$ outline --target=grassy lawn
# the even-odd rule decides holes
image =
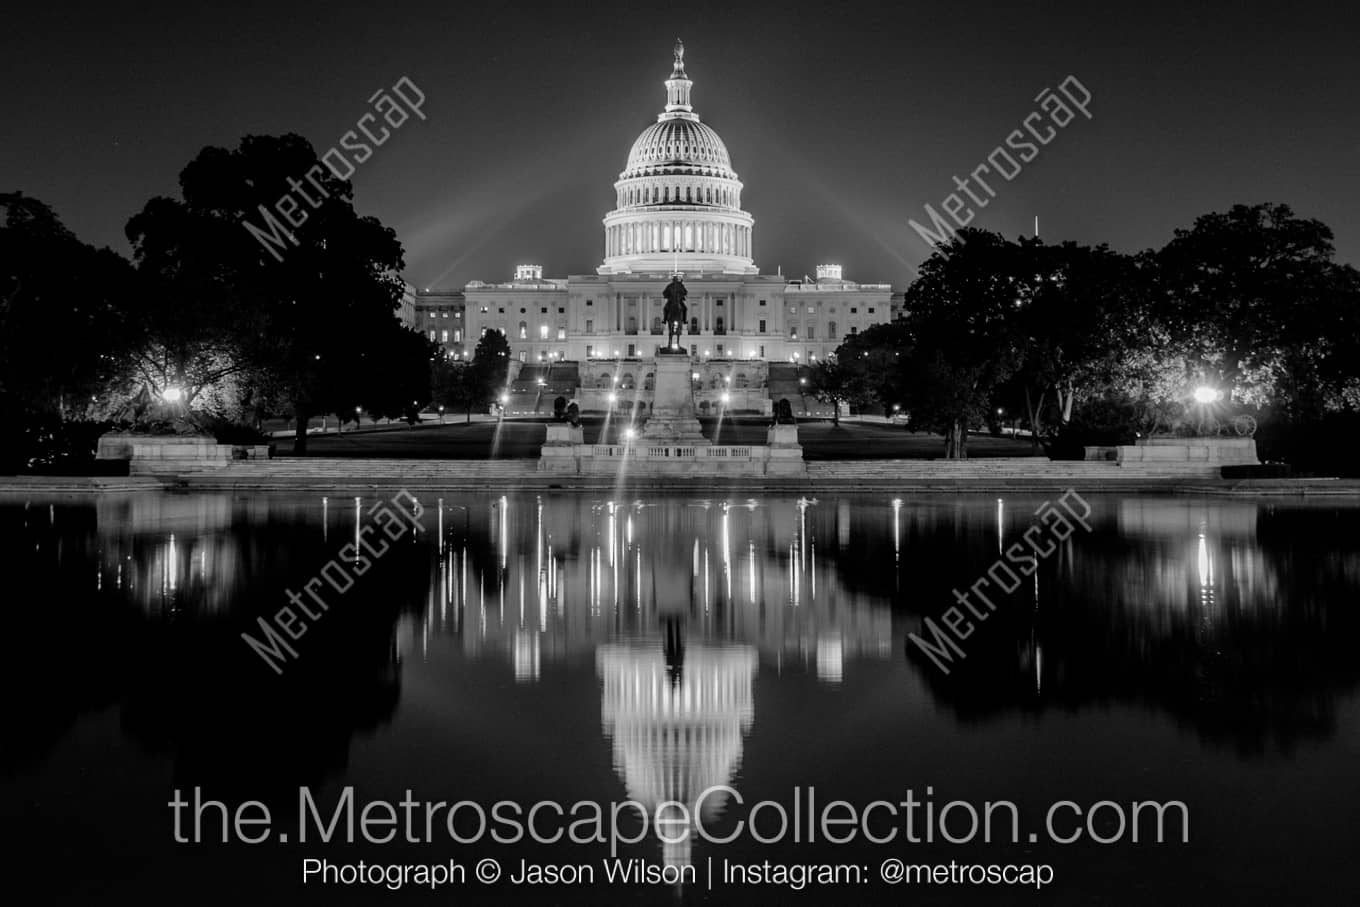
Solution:
[[[366,457],[466,459],[536,457],[545,437],[547,420],[508,419],[501,423],[489,422],[430,424],[412,428],[387,427],[381,430],[311,436],[308,441],[309,455],[327,457]],[[831,459],[935,458],[943,455],[943,439],[938,435],[908,432],[905,428],[876,422],[843,422],[838,428],[829,421],[807,421],[799,423],[799,434],[806,460]],[[765,444],[768,421],[760,419],[700,420],[705,434],[719,445]],[[1029,441],[978,435],[969,438],[970,457],[1025,456],[1033,454]],[[620,443],[623,424],[616,420],[607,426],[598,418],[583,422],[586,443]],[[278,454],[287,456],[291,450],[291,439],[277,439]]]

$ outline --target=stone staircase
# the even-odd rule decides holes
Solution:
[[[832,413],[832,405],[819,402],[812,396],[804,394],[805,386],[799,382],[799,367],[791,363],[770,363],[767,384],[769,398],[776,403],[781,399],[788,399],[796,416],[819,416],[830,417]]]

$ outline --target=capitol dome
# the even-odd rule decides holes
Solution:
[[[626,165],[615,184],[617,207],[603,218],[606,231],[604,263],[597,269],[600,274],[647,273],[759,273],[752,259],[752,216],[741,208],[742,184],[733,170],[726,145],[713,129],[702,122],[690,103],[692,84],[684,69],[684,46],[677,40],[671,77],[665,81],[668,102],[655,123],[645,128],[633,144]]]
[[[678,118],[663,119],[645,129],[634,143],[621,179],[660,173],[703,172],[735,179],[726,146],[714,130],[701,122],[697,118],[693,120]]]

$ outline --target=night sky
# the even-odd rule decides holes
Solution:
[[[5,10],[0,52],[7,78],[6,125],[0,144],[0,191],[19,190],[48,202],[83,240],[128,252],[123,225],[154,194],[176,194],[178,172],[206,144],[234,146],[244,134],[298,132],[324,152],[369,109],[369,96],[406,75],[425,92],[427,120],[407,122],[354,175],[357,208],[394,228],[406,249],[407,279],[421,288],[509,278],[515,262],[540,262],[549,276],[593,272],[602,255],[601,216],[614,205],[613,185],[635,137],[661,111],[674,37],[684,38],[696,110],[726,141],[755,220],[755,260],[764,272],[800,276],[821,262],[840,262],[850,279],[905,285],[929,250],[907,222],[941,200],[1036,107],[1036,94],[1073,74],[1094,94],[1091,120],[1074,120],[981,212],[973,224],[1011,236],[1031,231],[1036,214],[1045,239],[1105,242],[1127,252],[1160,245],[1200,214],[1241,203],[1282,202],[1333,227],[1340,259],[1360,265],[1360,12],[1347,3],[1117,3],[926,3],[526,5],[505,2],[149,3],[35,4]]]

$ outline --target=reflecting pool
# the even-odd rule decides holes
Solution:
[[[1353,856],[1360,819],[1360,506],[1202,498],[1095,497],[1063,533],[1042,522],[1043,496],[604,497],[572,494],[395,498],[136,494],[0,501],[0,540],[10,581],[4,614],[7,705],[0,783],[13,866],[42,881],[53,903],[818,903],[865,902],[1101,904],[1193,903],[1334,904],[1360,901]],[[463,865],[466,882],[441,887],[303,882],[307,859],[338,865]],[[656,885],[607,881],[608,844],[568,840],[580,804],[622,805],[618,858],[668,875]],[[388,826],[375,806],[368,838],[299,841],[302,788],[325,826],[344,804],[418,804]],[[885,884],[885,860],[917,866],[1051,867],[1047,887],[961,879]],[[198,843],[175,840],[203,800],[270,810],[274,835],[258,844],[205,806]],[[594,867],[594,881],[515,884],[523,863]],[[1162,843],[1134,803],[1168,804]],[[511,804],[479,835],[477,811],[458,802]],[[914,641],[954,626],[943,660]],[[793,869],[830,866],[857,872],[824,884]],[[493,885],[475,880],[472,869],[487,858],[504,870]],[[1003,803],[986,839],[972,819]]]

